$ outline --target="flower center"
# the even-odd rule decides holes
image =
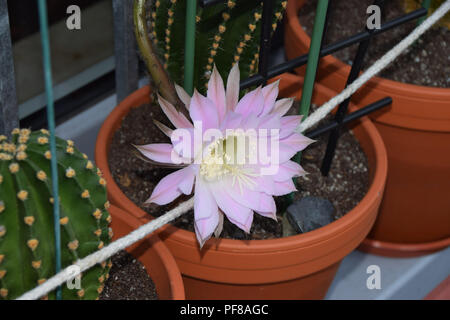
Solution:
[[[246,139],[239,141],[239,135],[231,135],[226,138],[221,138],[217,139],[207,147],[206,155],[204,154],[200,168],[200,174],[202,178],[209,182],[218,181],[227,176],[232,176],[233,180],[232,185],[238,182],[242,194],[243,188],[245,186],[251,189],[257,184],[251,177],[258,177],[258,174],[254,173],[252,168],[244,167],[248,162],[250,155],[256,152],[256,148],[252,146],[249,146]],[[238,145],[244,141],[245,145]]]

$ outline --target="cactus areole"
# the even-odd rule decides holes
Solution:
[[[71,140],[56,139],[57,155],[53,155],[49,150],[49,133],[45,130],[31,132],[27,129],[15,129],[12,133],[12,140],[8,142],[6,136],[0,136],[0,299],[13,299],[43,283],[55,273],[55,253],[53,211],[53,198],[52,194],[50,160],[53,156],[57,156],[61,218],[60,222],[61,232],[61,256],[63,268],[110,243],[112,233],[108,226],[111,218],[107,210],[109,206],[106,194],[106,183],[100,172],[86,156],[78,151]],[[104,282],[107,278],[111,263],[105,262],[85,271],[80,278],[72,280],[62,286],[62,299],[96,299],[102,291]],[[43,299],[54,299],[55,295],[53,291]]]

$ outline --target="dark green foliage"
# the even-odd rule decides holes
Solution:
[[[28,129],[14,129],[11,142],[6,142],[6,136],[0,136],[0,299],[13,299],[28,291],[55,274],[55,256],[53,210],[53,199],[51,183],[50,155],[48,131],[44,130],[31,133]],[[60,222],[61,230],[62,268],[66,267],[109,243],[112,233],[108,227],[110,219],[104,179],[99,171],[86,156],[75,149],[72,142],[57,138],[57,152],[61,218]],[[62,286],[63,299],[96,299],[103,288],[103,283],[107,277],[109,266],[105,262],[83,273],[81,280],[81,289],[69,289],[66,285]],[[55,295],[53,291],[45,298],[54,299]]]
[[[257,72],[259,46],[262,8],[262,2],[243,0],[231,0],[205,9],[198,8],[197,17],[195,48],[194,87],[203,93],[214,64],[215,63],[222,76],[225,80],[233,64],[238,61],[242,80]],[[183,84],[186,8],[186,0],[155,0],[148,9],[150,23],[151,37],[162,61],[172,80],[179,84]],[[273,31],[282,17],[287,1],[281,0],[276,0],[274,4]]]

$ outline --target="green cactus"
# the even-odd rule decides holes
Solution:
[[[12,133],[12,142],[7,142],[5,136],[0,136],[0,299],[13,299],[28,291],[55,274],[55,255],[54,232],[50,160],[53,155],[49,152],[49,140],[48,131],[44,130],[31,133],[28,129],[15,129]],[[112,233],[108,226],[111,218],[107,210],[109,206],[106,195],[105,182],[100,172],[86,156],[75,149],[72,141],[56,138],[61,214],[61,262],[63,268],[97,250],[110,242]],[[82,274],[81,289],[69,289],[66,285],[62,286],[62,299],[96,299],[102,291],[104,282],[108,276],[110,262],[105,262],[90,269]],[[45,298],[54,299],[56,294],[52,292]]]
[[[262,2],[230,0],[207,8],[197,8],[197,19],[195,48],[194,87],[204,94],[214,63],[221,72],[222,76],[226,78],[233,64],[238,61],[240,66],[241,78],[245,78],[257,72],[262,6]],[[148,33],[159,56],[172,81],[183,84],[186,8],[186,0],[156,0],[147,6],[146,17],[148,24]],[[274,4],[273,31],[277,27],[277,22],[281,20],[287,1],[283,0],[276,0]]]

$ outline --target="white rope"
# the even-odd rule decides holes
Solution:
[[[162,216],[140,227],[129,234],[111,243],[107,246],[77,261],[74,265],[80,268],[74,274],[72,266],[67,267],[59,273],[55,275],[42,284],[19,297],[18,300],[33,300],[38,299],[62,284],[78,275],[98,263],[105,261],[119,251],[142,239],[154,231],[185,213],[193,208],[194,202],[193,198],[182,203]],[[448,0],[421,24],[409,35],[377,61],[369,68],[357,79],[339,94],[320,107],[317,111],[310,115],[296,130],[299,132],[303,132],[321,120],[334,108],[350,96],[365,83],[383,69],[396,58],[409,46],[413,43],[428,29],[442,17],[450,8],[450,0]]]

